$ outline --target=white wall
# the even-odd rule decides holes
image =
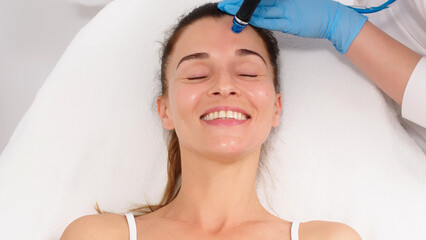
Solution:
[[[0,153],[3,151],[18,123],[31,104],[37,92],[63,53],[70,42],[80,29],[101,10],[103,6],[89,7],[76,4],[70,4],[72,0],[0,0]]]

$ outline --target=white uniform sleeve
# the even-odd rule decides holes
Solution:
[[[401,111],[402,117],[415,123],[425,128],[426,128],[426,57],[422,57],[414,69],[408,82],[403,96],[402,105]]]

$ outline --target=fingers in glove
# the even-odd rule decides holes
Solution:
[[[270,7],[276,5],[276,2],[279,0],[261,0],[260,4],[258,5],[261,6],[268,6]]]
[[[266,19],[261,17],[253,16],[251,20],[250,19],[250,24],[256,27],[262,28],[270,30],[277,31],[287,32],[291,30],[290,27],[291,26],[290,22],[286,19]]]
[[[242,4],[243,0],[224,0],[218,3],[218,8],[222,10],[223,12],[224,10],[224,6],[232,5],[240,7]]]
[[[258,7],[257,7],[253,14],[264,18],[283,18],[285,11],[286,10],[282,7],[269,7],[260,6]]]

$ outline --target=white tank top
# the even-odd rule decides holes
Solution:
[[[137,240],[137,235],[135,219],[133,214],[131,213],[130,213],[125,214],[125,215],[127,219],[129,228],[130,236],[130,240]],[[300,222],[294,222],[292,223],[291,232],[291,240],[298,240],[298,234],[299,226]]]

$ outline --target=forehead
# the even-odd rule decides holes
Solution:
[[[186,27],[177,41],[173,49],[170,59],[171,66],[176,66],[178,60],[184,56],[197,52],[208,52],[209,54],[223,57],[225,53],[234,55],[236,49],[244,48],[260,53],[269,63],[269,59],[265,44],[257,32],[250,26],[246,27],[241,33],[236,34],[231,30],[233,22],[232,21],[233,17],[228,15],[225,16],[218,18],[208,17],[198,20]]]

